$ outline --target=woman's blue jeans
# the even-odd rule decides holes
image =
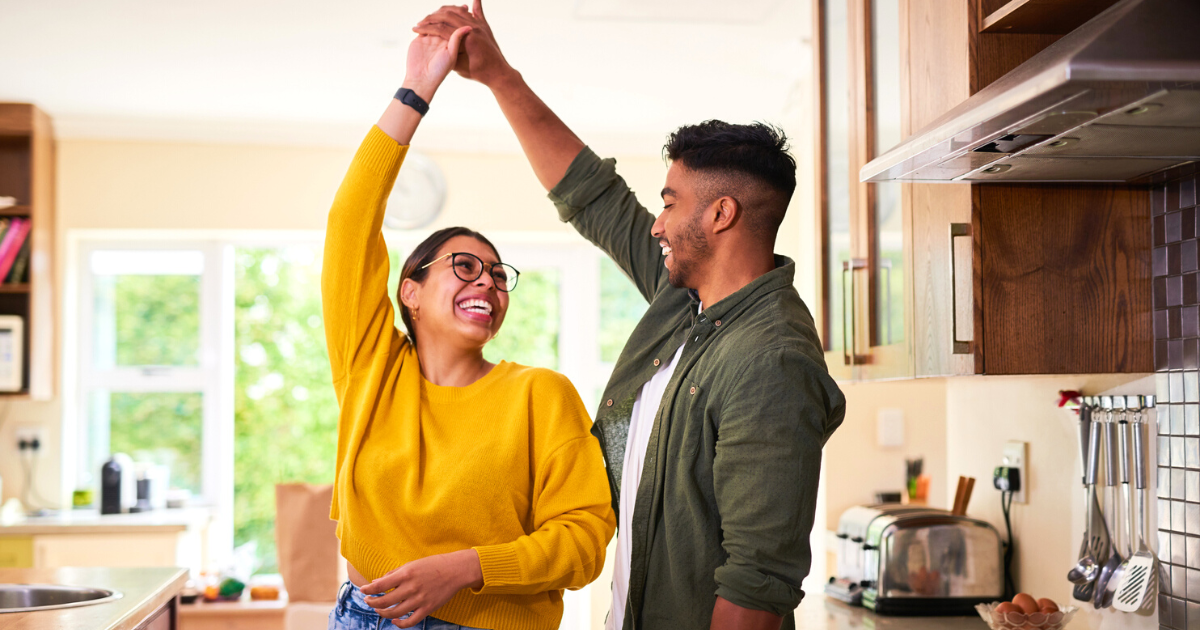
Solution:
[[[387,630],[395,627],[389,619],[380,616],[376,610],[366,603],[364,595],[359,588],[348,581],[340,587],[336,606],[329,614],[328,630]],[[413,629],[416,630],[481,630],[447,622],[431,617],[427,617]]]

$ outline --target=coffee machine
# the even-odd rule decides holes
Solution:
[[[101,493],[100,510],[101,514],[117,514],[127,512],[137,504],[137,492],[136,479],[133,461],[128,455],[121,453],[116,453],[102,466],[100,478],[101,486]]]

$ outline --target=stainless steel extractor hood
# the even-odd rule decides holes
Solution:
[[[1113,6],[974,95],[924,129],[861,168],[861,181],[1000,182],[1110,182],[1149,183],[1200,170],[1200,0],[1125,0]]]

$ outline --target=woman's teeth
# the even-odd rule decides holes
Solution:
[[[481,314],[490,315],[492,311],[492,307],[491,304],[484,300],[472,299],[458,303],[458,307],[466,311]]]

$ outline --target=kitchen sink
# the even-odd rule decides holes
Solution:
[[[117,591],[85,587],[43,584],[0,584],[0,613],[27,612],[83,606],[110,602],[120,598],[124,595]]]

